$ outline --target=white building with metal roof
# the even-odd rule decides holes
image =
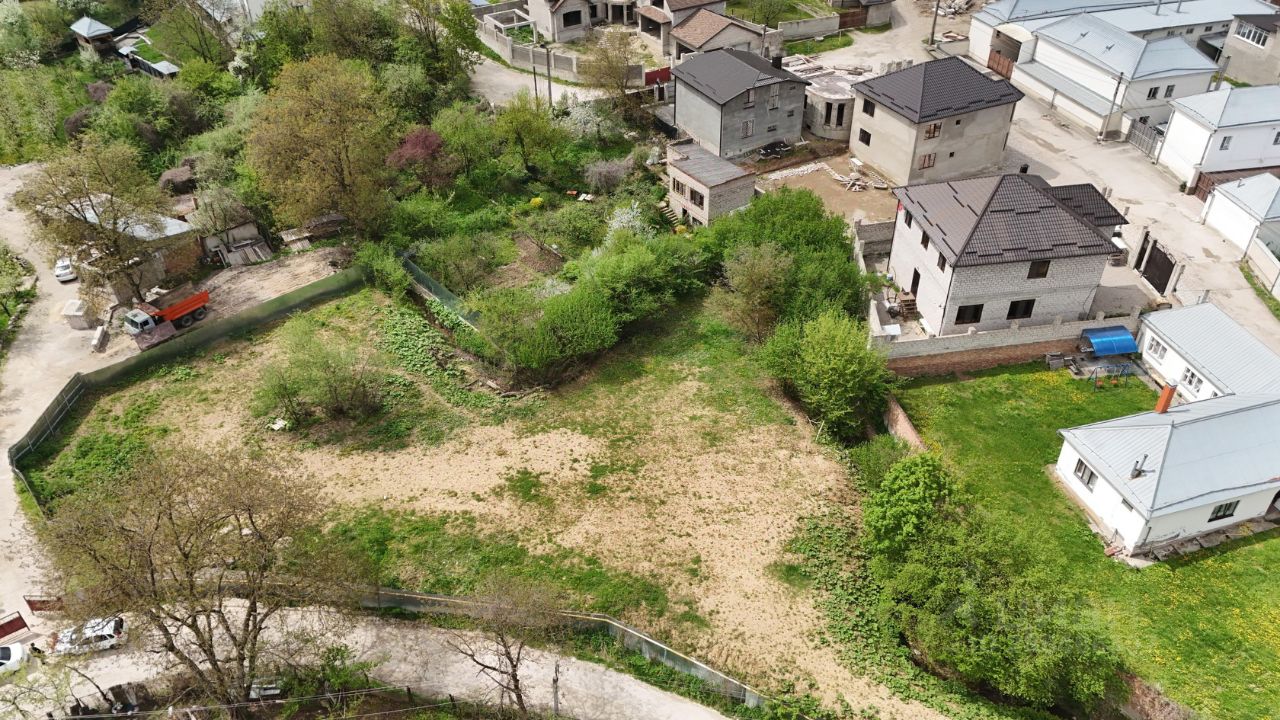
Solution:
[[[1064,486],[1088,514],[1112,550],[1131,555],[1141,554],[1280,512],[1280,394],[1226,395],[1202,402],[1170,407],[1171,388],[1165,390],[1153,411],[1059,431],[1064,442],[1055,468]]]
[[[1157,155],[1157,162],[1190,187],[1194,185],[1201,173],[1280,167],[1280,86],[1270,85],[1255,87],[1224,87],[1215,91],[1183,97],[1171,103],[1172,113],[1164,141]]]
[[[1217,230],[1243,252],[1247,251],[1256,237],[1266,244],[1280,242],[1280,177],[1269,173],[1260,174],[1218,184],[1209,196],[1201,216],[1205,224]]]
[[[1200,401],[1230,394],[1280,394],[1280,357],[1213,303],[1206,303],[1155,312],[1143,316],[1138,336],[1142,364],[1160,384],[1177,383],[1177,399],[1186,402]]]

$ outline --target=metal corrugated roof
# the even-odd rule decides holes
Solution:
[[[1280,486],[1280,395],[1230,395],[1173,407],[1165,413],[1149,412],[1064,430],[1060,433],[1095,471],[1107,479],[1140,513],[1149,518],[1196,507],[1212,505],[1270,485]],[[1142,472],[1134,477],[1133,468],[1141,466]]]
[[[1214,191],[1227,197],[1259,221],[1271,221],[1280,220],[1280,179],[1269,173],[1261,173],[1247,178],[1217,185]]]
[[[971,266],[1032,260],[1110,254],[1116,249],[1109,239],[1111,215],[1120,216],[1114,209],[1104,217],[1109,223],[1100,226],[1050,194],[1048,184],[1038,175],[1010,174],[895,188],[893,192],[919,221],[952,266]]]
[[[110,35],[114,32],[112,28],[97,20],[88,16],[83,16],[70,26],[71,31],[76,34],[86,38],[94,38],[106,35]]]
[[[1179,37],[1168,37],[1148,41],[1135,36],[1095,15],[1078,14],[1044,26],[1036,31],[1036,35],[1050,40],[1079,56],[1130,79],[1140,79],[1218,70],[1216,64]]]
[[[1101,11],[1092,14],[1128,32],[1138,32],[1189,25],[1199,25],[1229,22],[1235,15],[1249,13],[1261,13],[1275,8],[1262,0],[1186,0],[1182,2],[1165,2],[1161,4]]]
[[[1211,128],[1218,128],[1280,121],[1280,86],[1268,85],[1253,87],[1225,87],[1218,90],[1180,98],[1169,103],[1177,110],[1181,111]]]
[[[1079,13],[1155,4],[1159,0],[1087,0],[1083,2],[1079,0],[998,0],[982,8],[978,14],[990,16],[1000,22],[1016,21],[1022,19],[1040,18],[1067,15]]]
[[[952,56],[919,64],[857,83],[854,90],[873,99],[916,124],[1013,103],[1022,99],[1023,93],[1003,78],[993,80],[958,57]]]
[[[1143,316],[1142,322],[1182,357],[1204,378],[1225,391],[1239,394],[1280,393],[1280,358],[1213,303],[1202,304],[1155,312]]]

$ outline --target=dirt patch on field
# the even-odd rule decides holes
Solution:
[[[896,198],[887,190],[870,189],[858,192],[845,190],[844,185],[822,168],[807,173],[771,180],[761,175],[760,185],[768,189],[787,187],[810,190],[821,198],[829,211],[842,217],[851,223],[856,220],[875,222],[894,219],[897,205]],[[850,174],[850,167],[847,153],[824,158],[817,162],[824,162],[836,173],[846,177]]]
[[[338,271],[332,263],[341,252],[341,248],[321,248],[308,252],[284,256],[266,263],[229,268],[213,275],[200,284],[200,289],[210,290],[210,317],[229,317],[241,311],[312,283]]]

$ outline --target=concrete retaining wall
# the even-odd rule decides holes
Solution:
[[[785,21],[778,23],[778,28],[783,34],[784,39],[788,40],[799,39],[805,39],[834,34],[839,31],[839,17],[836,13],[827,16],[810,18],[792,21]]]
[[[528,45],[519,44],[490,25],[480,23],[477,27],[477,33],[482,42],[510,65],[519,69],[543,73],[547,71],[549,56],[551,65],[553,82],[561,80],[574,83],[585,82],[580,75],[579,57],[550,50],[549,55],[545,50]],[[637,88],[643,86],[644,70],[643,65],[632,65],[629,69],[629,83]]]
[[[1280,292],[1277,291],[1277,287],[1280,283],[1280,262],[1264,244],[1255,236],[1247,248],[1245,258],[1256,279],[1275,296],[1280,298]]]
[[[509,10],[519,10],[524,11],[527,6],[526,0],[508,0],[508,1],[472,8],[473,15],[477,20],[481,20],[485,16]]]

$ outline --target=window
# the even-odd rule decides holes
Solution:
[[[767,131],[768,133],[772,133],[777,131],[777,126],[775,125],[771,125],[767,127]]]
[[[946,267],[946,261],[944,256],[943,256],[940,251],[938,255],[937,266],[939,270],[945,271]]]
[[[1188,28],[1184,33],[1189,35],[1194,33],[1194,28]]]
[[[672,189],[677,193],[683,196],[686,194],[686,185],[681,181],[672,178]]]
[[[693,204],[700,208],[705,208],[705,198],[703,194],[696,190],[691,190],[689,194],[690,200]]]
[[[858,138],[860,143],[869,147],[871,143],[871,134],[865,130],[860,129]]]
[[[876,107],[874,102],[864,98],[862,106],[862,112],[869,116],[874,116]]]
[[[753,105],[755,101],[755,89],[749,89],[746,91],[745,106],[749,107]]]
[[[957,119],[954,123],[955,126],[960,126],[961,124],[961,120]]]
[[[1148,90],[1147,100],[1153,100],[1158,98],[1159,91],[1159,87],[1153,87]]]
[[[1226,136],[1222,138],[1220,145],[1220,150],[1225,151],[1229,149],[1232,140],[1232,136]]]
[[[1015,301],[1010,303],[1006,318],[1009,320],[1031,318],[1035,302],[1034,299],[1023,300]]]
[[[1187,388],[1196,393],[1203,385],[1203,381],[1192,369],[1186,368],[1181,377],[1181,387]]]
[[[1205,26],[1204,31],[1205,32],[1210,32],[1214,29],[1212,25],[1207,25],[1209,26]]]
[[[754,134],[754,122],[751,120],[747,120],[742,122],[741,133],[741,137],[746,138]]]
[[[1212,509],[1209,519],[1210,522],[1228,518],[1233,516],[1239,504],[1239,501],[1231,501],[1231,502],[1219,504]]]
[[[1168,98],[1172,97],[1175,89],[1175,85],[1170,85],[1166,86],[1164,94],[1164,98]]]
[[[919,164],[919,169],[927,169],[935,166],[936,162],[936,153],[928,153],[920,157]]]
[[[980,322],[983,308],[981,303],[976,305],[970,305],[960,306],[957,310],[955,321],[956,324],[971,324]]]
[[[770,109],[778,109],[781,85],[776,83],[770,86],[769,90],[768,107]]]
[[[1140,116],[1138,120],[1139,124],[1145,125],[1149,124],[1150,116]]]
[[[1278,130],[1273,139],[1273,145],[1280,145],[1280,130],[1279,132]]]
[[[1167,351],[1167,347],[1157,339],[1153,337],[1149,339],[1147,347],[1147,353],[1158,359],[1163,359]]]
[[[1097,474],[1080,458],[1075,465],[1074,473],[1081,481],[1087,489],[1092,490],[1096,482]]]
[[[589,17],[595,20],[598,16],[598,6],[593,4],[589,6]]]
[[[922,232],[921,245],[923,249],[928,249],[930,241],[928,234]]]
[[[937,122],[927,125],[925,132],[925,139],[931,139],[936,138],[940,135],[942,124],[943,123]]]
[[[950,152],[948,156],[950,158],[954,158],[955,156],[955,152]]]
[[[1050,260],[1039,260],[1030,262],[1027,279],[1037,279],[1046,278],[1049,272],[1050,264]]]
[[[1270,37],[1270,33],[1258,27],[1240,20],[1235,32],[1235,35],[1251,43],[1260,47],[1265,47]]]
[[[836,127],[843,127],[844,123],[845,112],[846,106],[843,102],[837,106],[836,119]]]
[[[910,228],[913,224],[913,217],[912,213],[904,208],[904,223],[906,227]]]
[[[563,16],[563,26],[567,28],[576,26],[582,24],[582,13],[579,9],[574,11],[566,12]]]
[[[833,112],[833,104],[829,102],[825,102],[824,120],[824,124],[829,126],[831,124]]]
[[[787,113],[787,117],[789,118],[794,117],[795,111],[793,110],[788,110]]]

